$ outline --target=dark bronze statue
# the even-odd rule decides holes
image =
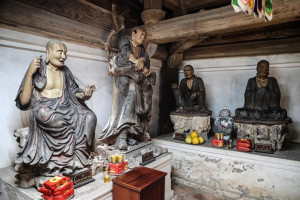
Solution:
[[[145,29],[139,28],[133,28],[132,30],[131,37],[125,36],[122,37],[119,42],[119,46],[120,52],[113,58],[110,73],[113,77],[113,94],[111,115],[109,120],[100,137],[100,142],[113,145],[116,144],[120,150],[125,150],[128,148],[128,144],[133,145],[138,143],[138,141],[145,141],[150,140],[149,129],[149,123],[151,115],[152,95],[152,87],[155,83],[156,74],[154,72],[150,72],[150,62],[149,57],[143,45],[146,35]]]
[[[184,68],[184,72],[185,78],[181,80],[179,88],[176,83],[172,85],[174,95],[176,100],[176,103],[177,107],[176,112],[198,112],[205,113],[209,115],[211,114],[211,111],[207,109],[206,103],[205,100],[205,88],[203,82],[201,78],[194,75],[194,70],[192,66],[187,64]]]
[[[280,104],[280,99],[281,95],[279,87],[277,81],[274,77],[268,77],[269,73],[269,62],[265,60],[260,60],[257,65],[257,76],[250,79],[248,81],[245,92],[245,100],[244,107],[236,109],[235,114],[235,119],[263,120],[283,120],[287,119],[287,113],[285,109],[281,109]]]
[[[16,169],[18,173],[17,177],[20,181],[20,187],[29,187],[37,183],[39,177],[52,177],[58,174],[71,175],[77,171],[83,169],[88,169],[91,165],[91,158],[90,153],[96,151],[95,129],[97,120],[95,114],[83,103],[92,96],[93,90],[92,86],[87,86],[84,90],[79,88],[69,68],[64,65],[66,59],[67,48],[65,44],[58,40],[52,40],[47,43],[46,48],[47,57],[45,63],[40,56],[31,62],[19,89],[16,99],[16,106],[22,110],[31,110],[29,126],[29,133],[27,142],[16,158]]]

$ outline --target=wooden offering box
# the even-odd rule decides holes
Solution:
[[[112,178],[113,186],[113,199],[116,200],[164,200],[165,190],[165,177],[167,173],[145,167],[137,167],[130,171],[113,179]]]

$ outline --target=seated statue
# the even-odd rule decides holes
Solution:
[[[31,110],[29,125],[29,133],[27,142],[17,156],[16,161],[16,169],[18,173],[17,177],[20,182],[20,187],[30,187],[37,183],[38,178],[52,177],[58,174],[71,175],[77,171],[83,169],[88,169],[91,165],[91,158],[90,154],[96,151],[95,129],[97,120],[95,114],[85,105],[84,101],[89,99],[92,95],[95,86],[88,86],[84,89],[80,89],[68,67],[64,65],[66,59],[67,48],[65,44],[58,40],[50,40],[46,46],[46,62],[43,62],[41,56],[35,59],[31,62],[18,91],[16,99],[16,106],[22,110]],[[26,186],[25,181],[33,183]]]
[[[280,104],[280,98],[281,96],[279,87],[277,81],[274,77],[268,77],[269,73],[269,62],[265,60],[260,60],[257,65],[257,76],[249,79],[247,84],[246,89],[244,96],[245,100],[244,107],[236,109],[235,114],[235,119],[261,120],[283,120],[287,119],[287,113],[285,109],[281,109]]]
[[[185,78],[181,80],[179,88],[176,84],[172,84],[172,87],[176,102],[176,106],[177,106],[176,112],[195,113],[204,113],[210,116],[211,112],[211,111],[207,109],[207,107],[205,101],[205,88],[203,82],[201,78],[194,75],[194,70],[192,66],[187,64],[184,68],[184,72]]]
[[[99,140],[103,143],[113,145],[117,145],[118,149],[125,150],[128,148],[128,144],[133,145],[138,143],[138,141],[145,141],[150,140],[149,129],[149,123],[151,115],[152,97],[152,87],[155,83],[156,74],[154,72],[150,72],[150,62],[149,57],[143,45],[146,35],[146,31],[142,28],[132,28],[131,37],[123,36],[119,42],[119,47],[120,51],[112,60],[109,72],[113,77],[113,89],[111,114],[107,124],[100,135]]]

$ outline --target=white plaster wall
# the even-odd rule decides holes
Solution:
[[[200,145],[190,145],[166,139],[154,138],[153,141],[154,144],[168,149],[173,155],[172,160],[172,177],[176,182],[188,184],[197,187],[201,191],[206,191],[215,193],[225,197],[224,199],[248,199],[291,200],[299,199],[300,193],[300,162],[296,161],[273,157],[251,154],[234,150],[225,150],[221,148],[213,148]]]
[[[1,105],[0,126],[1,133],[0,138],[1,143],[0,148],[0,168],[12,165],[19,148],[13,134],[14,129],[21,128],[26,124],[26,115],[15,106],[14,100],[18,89],[24,75],[32,59],[40,55],[45,59],[45,46],[50,38],[41,37],[33,35],[10,30],[6,29],[0,28],[0,89],[1,93],[0,104]],[[107,74],[107,63],[104,51],[99,49],[84,46],[64,41],[68,48],[68,58],[65,63],[70,69],[77,80],[78,84],[82,86],[89,84],[95,84],[98,89],[87,103],[87,104],[95,113],[98,119],[96,133],[98,135],[106,124],[110,113],[111,106],[112,80]]]
[[[155,86],[153,86],[152,104],[151,117],[149,131],[151,135],[151,137],[154,137],[158,135],[159,114],[159,103],[160,99],[159,95],[159,91],[161,79],[161,73],[162,61],[155,59],[150,59],[150,70],[156,73],[156,81]]]
[[[217,117],[220,111],[225,105],[230,110],[233,117],[236,108],[243,107],[244,103],[244,94],[248,79],[256,75],[256,65],[259,60],[264,59],[270,61],[270,76],[274,77],[277,79],[281,92],[281,107],[287,109],[288,116],[292,118],[293,122],[289,127],[290,132],[289,137],[296,142],[300,142],[300,90],[300,54],[284,54],[282,55],[256,56],[250,57],[232,57],[226,58],[204,59],[185,61],[184,60],[181,66],[181,70],[186,64],[191,64],[195,70],[195,74],[203,79],[206,90],[206,99],[209,109],[213,111],[212,118]],[[179,74],[179,80],[184,77],[182,69]]]

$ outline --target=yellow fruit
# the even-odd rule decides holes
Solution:
[[[203,144],[205,140],[204,139],[202,136],[199,136],[198,138],[200,142],[200,144]]]
[[[191,138],[191,136],[189,135],[187,135],[186,138]]]
[[[191,138],[198,137],[198,133],[196,131],[192,131],[190,134]]]
[[[199,144],[200,142],[199,138],[197,137],[193,137],[192,140],[192,144]]]
[[[185,140],[186,143],[191,144],[192,143],[192,139],[190,137],[186,137]]]

